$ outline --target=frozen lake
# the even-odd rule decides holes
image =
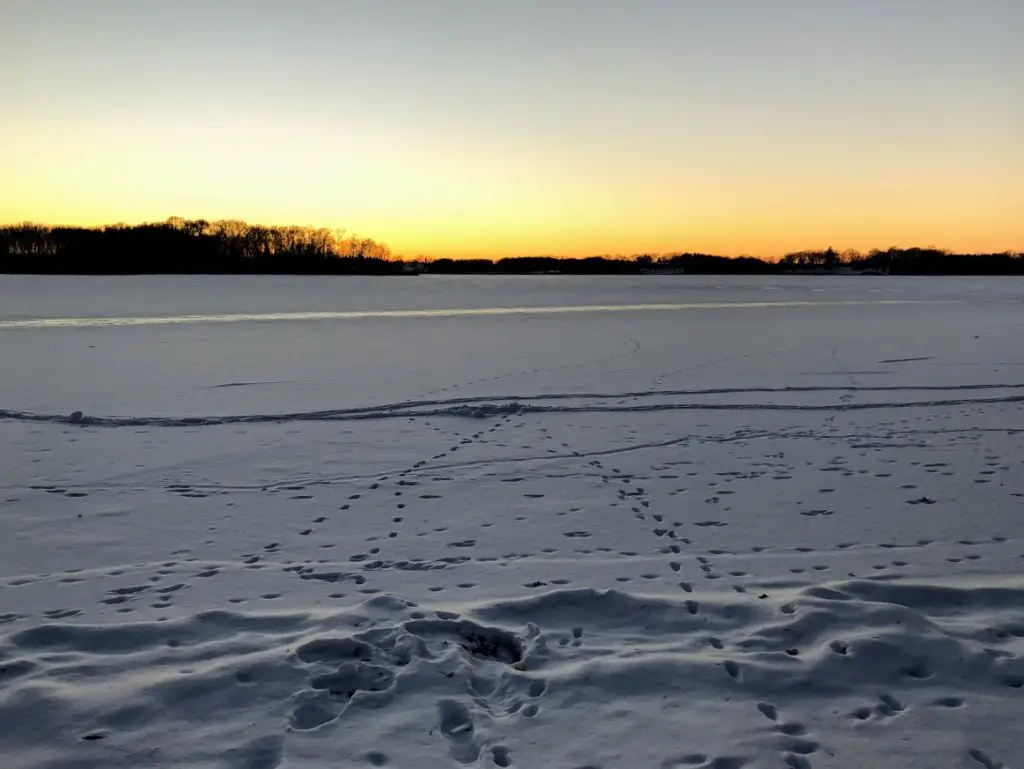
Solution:
[[[1021,766],[1024,691],[1024,282],[1010,278],[783,277],[0,277],[0,756],[14,769],[131,766],[250,769],[493,767],[787,769]]]

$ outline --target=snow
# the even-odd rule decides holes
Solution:
[[[57,278],[0,275],[0,751],[3,767],[41,769],[125,766],[255,769],[492,767],[788,769],[1023,766],[1024,670],[1024,356],[1019,342],[1024,284],[1003,279],[826,277],[448,278]]]

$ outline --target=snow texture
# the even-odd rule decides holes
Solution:
[[[1024,767],[1024,345],[1024,284],[1003,279],[799,278],[50,278],[0,276],[0,755],[5,769],[164,767],[259,769],[502,767],[585,769],[869,769]]]

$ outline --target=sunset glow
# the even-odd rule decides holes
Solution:
[[[38,0],[5,9],[0,41],[10,63],[0,74],[5,109],[0,114],[0,220],[87,225],[165,219],[170,216],[336,226],[387,242],[397,254],[442,256],[567,255],[695,250],[768,256],[810,247],[860,248],[931,244],[965,251],[1024,250],[1024,52],[1024,5],[1013,0],[808,3],[804,2],[626,2],[566,0],[481,3],[407,1],[267,3],[190,1],[158,6],[139,2]]]

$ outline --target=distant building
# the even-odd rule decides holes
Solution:
[[[676,265],[666,264],[664,265],[656,264],[649,267],[644,268],[640,270],[640,274],[686,274],[685,268]]]

